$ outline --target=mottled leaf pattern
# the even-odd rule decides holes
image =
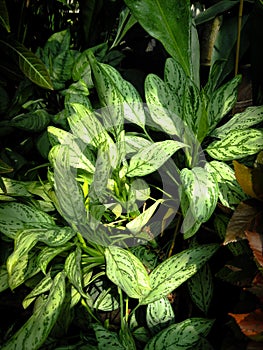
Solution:
[[[200,268],[194,276],[193,276],[187,281],[190,294],[191,297],[194,302],[198,307],[198,308],[206,314],[208,313],[209,308],[213,295],[213,285],[212,276],[210,268],[208,264],[205,264],[204,266]]]
[[[38,210],[34,208],[23,204],[17,203],[4,203],[0,205],[0,228],[1,232],[11,238],[15,238],[15,236],[18,230],[22,230],[28,228],[38,228],[44,224],[48,224],[55,225],[54,219],[50,216],[42,211]]]
[[[2,349],[5,350],[28,349],[35,350],[39,349],[46,339],[55,324],[61,309],[62,304],[65,296],[65,277],[63,273],[58,273],[54,279],[52,286],[51,286],[49,295],[47,299],[34,313],[28,320],[13,336],[8,342],[2,345]]]
[[[110,246],[105,250],[106,266],[106,273],[108,278],[114,283],[122,289],[129,297],[138,299],[149,292],[150,288],[150,280],[145,268],[138,258],[136,258],[133,254],[126,250],[115,246]]]
[[[237,181],[235,175],[234,170],[230,166],[223,162],[216,161],[212,161],[208,164],[210,165],[209,171],[214,172],[216,179],[218,183],[219,191],[219,199],[222,204],[223,205],[232,209],[234,209],[235,205],[246,198],[246,196]]]
[[[144,296],[141,300],[140,303],[144,305],[154,301],[158,300],[162,297],[164,297],[170,293],[189,278],[193,276],[210,258],[214,254],[218,248],[219,245],[213,244],[211,245],[206,245],[200,246],[196,248],[192,248],[183,251],[171,257],[160,264],[151,272],[150,277],[151,290],[148,295]]]
[[[127,177],[139,176],[143,176],[151,173],[157,170],[178,150],[183,147],[187,147],[186,145],[180,142],[171,140],[167,140],[165,141],[157,142],[150,146],[145,147],[140,149],[135,155],[131,157],[130,162],[127,173]]]
[[[209,131],[212,131],[219,122],[233,107],[236,102],[237,98],[237,89],[239,84],[241,80],[241,76],[238,75],[230,81],[225,84],[215,91],[211,96],[210,101],[208,105],[208,109],[207,114],[208,112],[209,126]]]
[[[201,318],[189,318],[180,323],[172,324],[167,328],[160,332],[149,341],[144,349],[145,350],[163,350],[186,349],[193,349],[202,336],[207,336],[214,322],[215,321],[207,319]]]
[[[174,322],[175,317],[173,309],[168,299],[169,298],[162,298],[160,299],[148,304],[147,306],[146,315],[146,319],[147,325],[150,330],[152,334],[155,334],[167,327],[172,323]]]
[[[39,132],[45,129],[49,123],[50,121],[50,115],[44,110],[40,109],[30,113],[24,114],[17,116],[8,123],[12,126],[23,130],[35,132]]]
[[[221,140],[215,141],[210,144],[206,149],[207,153],[212,157],[216,159],[225,161],[239,159],[251,155],[255,154],[263,149],[263,131],[255,129],[249,129],[247,130],[235,130],[231,131]]]
[[[183,189],[188,197],[189,205],[190,210],[197,222],[204,222],[208,220],[212,214],[214,210],[217,203],[218,197],[218,187],[217,182],[214,175],[209,172],[204,168],[196,167],[190,170],[186,168],[182,169],[180,177],[182,182]]]
[[[263,120],[263,106],[252,106],[254,107],[249,107],[244,111],[240,113],[235,114],[230,120],[214,130],[211,135],[215,137],[221,138],[221,139],[225,137],[230,131],[235,130],[244,130],[249,128],[262,122]]]
[[[115,332],[112,332],[106,329],[102,326],[99,324],[94,324],[93,326],[98,344],[98,350],[112,349],[113,350],[127,350],[121,343],[120,339],[119,338]]]

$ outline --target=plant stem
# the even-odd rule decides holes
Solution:
[[[235,77],[238,73],[239,61],[240,47],[241,29],[242,22],[243,10],[243,6],[244,0],[240,0],[239,7],[238,19],[237,32],[237,41],[236,50],[235,67]]]

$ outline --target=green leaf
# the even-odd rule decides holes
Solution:
[[[179,323],[173,324],[156,335],[148,342],[144,350],[169,350],[182,349],[189,350],[194,349],[201,337],[207,336],[214,322],[215,321],[207,319],[201,318],[189,318]]]
[[[68,120],[70,128],[74,135],[82,140],[85,144],[89,144],[98,147],[103,143],[109,140],[110,138],[107,132],[104,127],[95,115],[93,111],[78,103],[72,103],[71,106],[75,109],[76,114],[70,116]]]
[[[137,23],[137,21],[131,13],[127,7],[125,7],[120,13],[118,27],[117,31],[116,36],[113,43],[111,47],[111,49],[114,47],[119,45],[121,41],[129,30]]]
[[[22,230],[28,228],[41,228],[43,225],[48,224],[55,225],[54,219],[47,214],[41,211],[23,204],[17,203],[4,203],[0,205],[0,228],[1,232],[11,238],[14,238],[18,230]]]
[[[220,127],[216,128],[212,133],[211,135],[218,138],[224,138],[230,131],[235,130],[244,130],[249,128],[262,122],[263,120],[263,106],[254,106],[246,108],[246,110],[240,113],[235,114],[230,120]]]
[[[119,309],[118,295],[117,288],[118,287],[114,286],[104,279],[96,279],[92,285],[90,290],[88,291],[90,295],[94,302],[93,304],[93,308],[101,311],[108,312]]]
[[[236,179],[234,170],[230,166],[223,162],[215,161],[211,161],[209,164],[210,166],[208,170],[214,173],[218,184],[219,190],[219,199],[222,204],[223,205],[230,208],[234,210],[235,206],[243,200],[247,198],[241,187]]]
[[[199,167],[195,167],[190,170],[186,168],[182,169],[180,176],[182,182],[182,186],[185,193],[187,195],[190,207],[189,208],[194,217],[197,222],[206,222],[211,216],[216,206],[218,198],[218,185],[215,176],[204,168]],[[186,227],[188,226],[186,221],[185,223]]]
[[[121,343],[119,338],[117,334],[106,329],[102,326],[99,324],[94,324],[93,326],[98,344],[98,350],[104,350],[107,348],[113,350],[126,350],[126,349]]]
[[[199,309],[205,313],[207,315],[208,311],[213,295],[213,283],[212,276],[210,268],[208,264],[205,264],[204,266],[199,269],[195,275],[190,278],[187,282],[190,295],[192,299]]]
[[[49,291],[52,286],[53,282],[52,278],[51,278],[50,274],[47,274],[34,288],[24,299],[22,304],[25,310],[39,295],[40,295]]]
[[[116,139],[123,128],[124,118],[131,122],[144,128],[145,124],[145,116],[141,97],[132,84],[122,78],[121,74],[114,68],[107,64],[99,63],[95,58],[91,51],[88,55],[94,76],[94,82],[102,107],[105,107],[100,111],[102,112],[103,124],[107,131],[114,130],[114,134]]]
[[[9,16],[8,11],[6,5],[6,1],[4,0],[0,0],[0,21],[1,25],[5,28],[8,33],[12,32],[11,31],[9,20]]]
[[[33,111],[33,112],[20,115],[14,118],[9,122],[10,126],[11,126],[27,131],[39,132],[45,130],[48,125],[50,121],[50,115],[44,110],[41,109]]]
[[[125,143],[126,155],[131,155],[129,154],[137,153],[140,149],[144,147],[149,146],[153,143],[152,142],[140,136],[135,135],[127,133],[126,132],[124,141]]]
[[[51,286],[49,295],[47,299],[34,313],[28,320],[13,336],[8,342],[1,346],[3,350],[28,349],[35,350],[39,349],[45,341],[49,334],[55,324],[60,312],[61,308],[65,295],[65,277],[63,273],[58,273],[54,279],[52,286]]]
[[[210,98],[209,105],[208,103],[207,113],[209,121],[209,131],[212,131],[215,127],[221,120],[234,106],[237,100],[238,86],[241,80],[241,76],[238,75],[222,86],[214,92]]]
[[[0,268],[0,292],[1,292],[9,288],[9,283],[8,279],[9,279],[8,271],[7,270],[6,265],[1,265]]]
[[[234,130],[229,132],[222,140],[214,141],[206,148],[206,152],[215,159],[225,161],[238,159],[243,158],[247,156],[252,155],[257,153],[263,149],[263,131],[255,129],[249,129],[247,130]]]
[[[168,327],[171,323],[174,323],[175,315],[172,307],[168,299],[166,298],[162,298],[160,299],[148,304],[147,306],[146,315],[146,319],[147,325],[152,334],[156,334],[164,328]]]
[[[3,174],[8,173],[13,171],[13,168],[11,167],[10,166],[0,159],[0,174]]]
[[[78,291],[82,296],[82,297],[87,298],[87,296],[84,292],[83,289],[82,280],[81,259],[81,250],[78,246],[77,249],[69,254],[66,259],[64,267],[67,276],[70,282]]]
[[[180,63],[178,63],[175,59],[171,58],[168,58],[165,63],[164,74],[164,80],[167,85],[172,92],[175,98],[180,106],[176,108],[180,108],[178,111],[179,116],[183,115],[182,114],[182,103],[184,96],[185,86],[186,88],[187,77],[186,73]]]
[[[46,270],[48,266],[49,263],[57,256],[61,253],[65,251],[70,249],[73,246],[70,244],[68,244],[63,246],[57,247],[44,247],[38,255],[38,260],[37,262],[39,267],[44,274],[46,274]]]
[[[237,0],[236,1],[230,0],[221,0],[213,5],[209,6],[206,10],[201,12],[195,17],[195,21],[196,25],[199,25],[209,21],[213,19],[217,16],[226,11],[229,10],[237,4],[240,2]]]
[[[192,24],[190,6],[189,1],[165,0],[145,0],[141,1],[135,0],[125,0],[126,5],[130,8],[131,12],[145,30],[152,36],[161,42],[169,54],[180,63],[188,76],[191,75],[190,61],[191,63],[190,55],[191,49],[190,40],[191,28]]]
[[[150,289],[150,284],[149,277],[145,268],[138,258],[137,258],[131,253],[127,250],[120,248],[116,246],[110,246],[105,250],[106,266],[106,273],[108,278],[114,283],[122,289],[129,297],[138,299],[143,297]]]
[[[145,305],[166,296],[173,291],[178,287],[184,282],[195,274],[210,258],[218,249],[218,244],[209,244],[193,248],[187,249],[171,257],[160,264],[151,272],[150,277],[151,290],[148,295],[143,296],[140,301],[140,304]]]
[[[138,216],[137,217],[126,224],[126,228],[134,235],[135,235],[141,232],[142,230],[152,217],[153,215],[160,203],[162,203],[162,199],[158,200],[152,205]]]
[[[70,167],[70,154],[69,147],[60,145],[56,147],[56,156],[54,160],[54,180],[55,190],[63,217],[72,225],[75,227],[82,223],[87,223],[87,217],[82,190],[79,186],[72,171]]]
[[[5,192],[2,190],[0,190],[0,194],[4,193],[4,194],[15,197],[31,197],[31,195],[27,189],[25,184],[24,182],[2,177],[3,182],[5,187]]]
[[[176,135],[181,137],[182,131],[186,128],[182,127],[183,123],[180,118],[183,116],[182,106],[176,94],[171,90],[167,84],[162,81],[159,77],[153,74],[149,74],[146,78],[145,83],[145,96],[146,100],[150,113],[151,117],[156,124],[169,135]]]
[[[178,150],[184,147],[188,146],[178,141],[169,140],[165,140],[167,141],[162,141],[154,143],[153,145],[142,148],[135,155],[131,157],[130,162],[126,176],[130,177],[147,175],[157,170]]]
[[[19,60],[19,66],[23,73],[34,83],[44,88],[48,89],[53,90],[53,87],[51,82],[50,77],[46,68],[42,61],[33,53],[27,49],[21,44],[15,41],[11,43],[6,41],[0,40],[0,44],[5,47],[9,50],[16,54]]]

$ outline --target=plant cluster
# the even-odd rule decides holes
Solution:
[[[56,1],[63,17],[49,17],[53,33],[34,52],[26,47],[28,37],[15,36],[11,31],[7,4],[2,0],[0,8],[2,30],[0,44],[4,51],[2,66],[8,67],[10,57],[15,68],[13,76],[5,75],[1,81],[0,222],[1,254],[0,275],[1,309],[9,308],[11,312],[6,323],[1,323],[0,340],[2,349],[117,349],[217,349],[222,325],[231,324],[234,330],[237,348],[245,347],[249,340],[262,341],[262,327],[255,328],[255,320],[262,319],[262,249],[260,226],[262,218],[262,193],[263,107],[259,105],[250,106],[237,113],[233,112],[238,99],[241,74],[231,77],[236,59],[226,61],[216,48],[222,34],[218,35],[207,79],[200,73],[200,34],[197,27],[233,9],[239,1],[220,1],[198,15],[189,1],[127,0],[123,2],[113,1],[119,27],[91,34],[91,28],[100,11],[113,6],[110,1],[93,1],[72,6],[65,1]],[[150,37],[149,43],[158,44],[164,58],[164,69],[146,75],[141,92],[127,79],[121,66],[125,60],[121,42],[136,26]],[[252,305],[248,309],[228,308],[224,314],[216,308],[221,283],[234,288],[243,297],[249,294]],[[85,34],[81,45],[74,32],[78,10],[88,20],[83,27]],[[227,349],[228,344],[221,343],[219,348]],[[71,23],[72,28],[65,28],[65,23]],[[37,14],[37,6],[30,9]],[[233,42],[227,47],[233,50]]]

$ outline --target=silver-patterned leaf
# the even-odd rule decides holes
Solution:
[[[197,222],[205,222],[209,219],[213,212],[216,206],[218,198],[218,185],[215,176],[209,172],[204,168],[199,167],[195,167],[190,170],[186,168],[182,169],[180,176],[182,184],[183,190],[187,196],[189,203],[189,207],[193,215]]]
[[[151,117],[156,124],[169,135],[174,135],[181,136],[182,130],[178,122],[183,114],[182,108],[180,103],[167,84],[164,83],[162,79],[157,76],[153,74],[149,74],[146,78],[145,83],[145,96],[146,100],[150,113]]]
[[[27,349],[36,350],[40,348],[45,341],[54,325],[59,315],[61,308],[65,295],[65,277],[63,273],[58,273],[54,279],[52,286],[51,286],[49,295],[46,301],[42,303],[40,307],[34,313],[12,337],[9,341],[2,346],[2,350],[6,350]]]
[[[199,309],[205,313],[207,315],[208,311],[213,295],[213,283],[212,276],[210,268],[208,264],[206,264],[198,270],[196,274],[191,277],[187,282],[189,291],[192,299]]]
[[[232,209],[234,209],[237,204],[241,201],[247,198],[246,194],[243,191],[236,179],[234,170],[230,166],[223,162],[216,161],[212,161],[209,163],[210,167],[210,171],[214,171],[215,176],[217,180],[219,188],[219,199],[222,204],[223,205]]]
[[[116,350],[127,350],[122,344],[117,334],[106,329],[101,325],[99,324],[94,324],[93,327],[98,344],[98,350],[103,350],[107,349]]]
[[[14,180],[15,179],[6,178],[2,177],[3,182],[5,186],[7,196],[8,195],[14,197],[30,197],[31,195],[27,188],[26,184],[22,181]],[[4,194],[3,190],[0,187],[0,195]]]
[[[246,110],[240,113],[235,114],[230,120],[214,130],[211,135],[215,137],[221,138],[221,139],[225,137],[230,131],[235,130],[244,130],[262,122],[263,120],[263,106],[254,106],[246,108]]]
[[[117,137],[119,133],[123,128],[124,118],[131,122],[144,128],[145,124],[145,116],[141,97],[132,84],[122,78],[121,74],[116,69],[109,65],[98,62],[95,58],[91,51],[88,56],[94,74],[96,90],[97,90],[103,109],[102,109],[104,124],[107,130],[112,129],[113,128],[115,136]]]
[[[172,323],[174,323],[175,316],[174,311],[168,299],[166,298],[162,298],[160,299],[155,301],[147,305],[146,315],[146,319],[147,325],[152,334],[155,334],[167,327]]]
[[[129,297],[138,299],[142,297],[149,292],[150,288],[150,280],[146,270],[140,260],[127,250],[120,248],[116,246],[110,246],[105,250],[106,266],[106,273],[108,278],[114,283],[122,289]]]
[[[171,257],[160,264],[151,272],[150,277],[151,291],[146,295],[141,298],[140,303],[144,305],[157,300],[161,298],[166,296],[174,290],[184,282],[195,274],[210,258],[214,254],[218,248],[218,244],[209,244],[193,248],[187,249]]]
[[[206,151],[212,158],[225,161],[238,159],[243,158],[247,156],[252,155],[257,153],[263,149],[263,131],[256,129],[250,129],[246,130],[234,130],[229,132],[222,140],[218,140],[211,143],[206,149]]]
[[[46,274],[46,270],[48,265],[53,258],[54,258],[61,253],[65,251],[70,249],[72,246],[73,245],[68,243],[67,245],[59,247],[53,248],[55,247],[44,247],[38,255],[38,265],[41,270],[44,274]]]
[[[166,350],[185,349],[189,350],[195,348],[195,346],[199,341],[201,337],[207,336],[214,322],[215,321],[203,318],[189,318],[184,321],[171,325],[167,328],[163,330],[153,337],[147,344],[144,350]]]
[[[149,146],[153,143],[152,142],[140,136],[135,135],[127,133],[126,133],[124,139],[126,151],[126,155],[131,155],[129,154],[137,153],[141,148]]]
[[[40,295],[49,291],[52,286],[53,282],[52,278],[51,278],[50,274],[47,274],[34,288],[24,299],[22,303],[22,304],[25,310],[39,295]]]
[[[208,106],[208,111],[207,109],[209,124],[209,131],[212,131],[215,127],[220,121],[233,107],[236,102],[237,98],[237,89],[242,77],[238,75],[222,86],[213,93],[210,99]]]
[[[55,225],[54,219],[50,216],[42,211],[36,209],[32,207],[19,203],[4,203],[0,205],[0,228],[1,232],[11,238],[15,238],[17,231],[29,228],[39,228],[44,225],[47,224]]]
[[[177,141],[169,140],[165,140],[167,141],[162,141],[154,143],[153,145],[142,148],[135,155],[131,157],[130,162],[127,173],[127,177],[142,176],[147,175],[159,169],[175,152],[184,147],[189,147],[183,143]]]

